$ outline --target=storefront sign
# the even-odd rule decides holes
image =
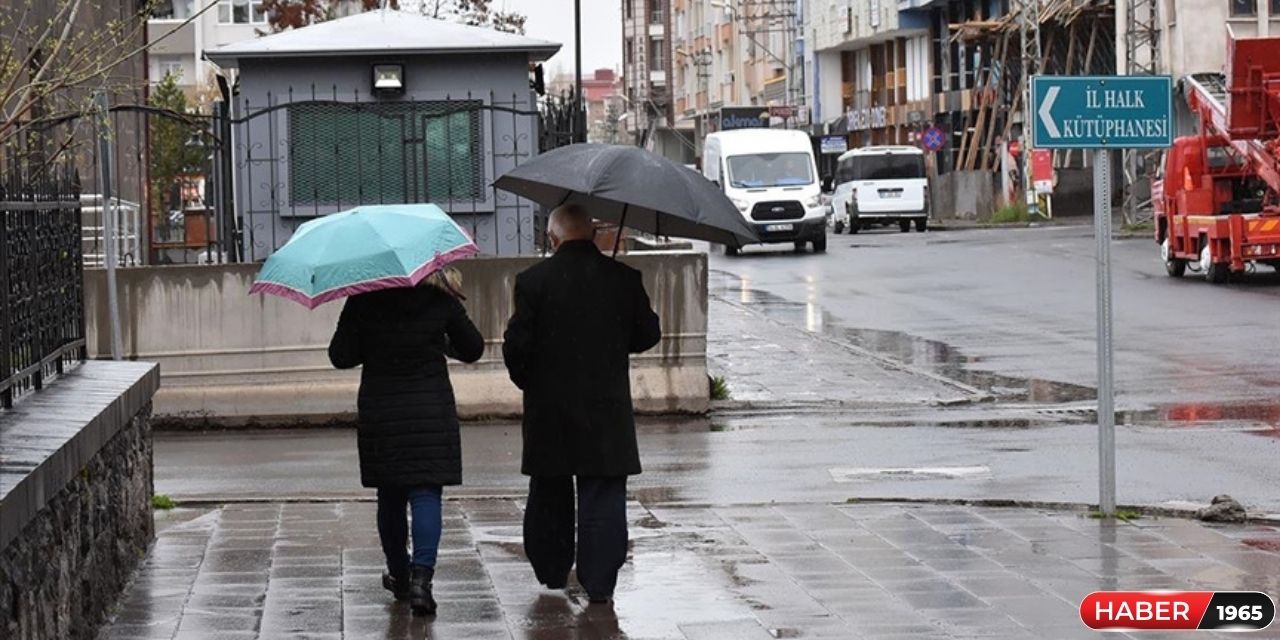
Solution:
[[[755,106],[757,107],[724,107],[719,110],[719,131],[753,128],[769,128],[769,114],[768,108]]]
[[[850,110],[848,114],[848,128],[852,131],[858,131],[875,128],[882,128],[886,126],[887,120],[886,108],[881,106]]]
[[[791,118],[795,115],[795,107],[784,105],[782,106],[770,106],[768,112],[770,117],[786,119]]]
[[[823,155],[835,155],[842,154],[848,151],[848,141],[846,136],[840,135],[830,135],[826,136],[821,136],[819,140],[820,150]]]

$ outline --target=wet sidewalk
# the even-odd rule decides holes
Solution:
[[[665,504],[660,495],[629,503],[633,545],[613,607],[587,606],[580,590],[552,591],[539,588],[523,556],[520,541],[522,502],[513,499],[461,500],[446,503],[444,536],[435,589],[441,607],[435,620],[416,618],[379,587],[382,559],[373,526],[374,505],[367,502],[238,504],[180,509],[159,515],[159,539],[112,625],[101,636],[106,640],[434,638],[764,640],[768,638],[1094,638],[1077,619],[1077,604],[1090,591],[1105,589],[1241,589],[1280,592],[1280,528],[1265,526],[1209,526],[1186,520],[1145,518],[1129,523],[1104,522],[1076,513],[916,504],[783,504],[723,507]]]

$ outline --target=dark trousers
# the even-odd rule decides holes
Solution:
[[[626,560],[628,540],[626,513],[626,477],[579,477],[577,481],[576,512],[577,530],[576,559],[578,579],[590,596],[611,597],[616,585],[618,572]],[[567,581],[569,572],[575,561],[575,508],[574,477],[532,477],[524,522],[524,544],[526,554],[540,583],[560,589]]]

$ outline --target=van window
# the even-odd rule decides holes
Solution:
[[[876,155],[863,155],[850,157],[840,164],[838,182],[844,182],[859,180],[917,179],[926,177],[923,155],[917,154],[878,154]]]
[[[737,188],[758,188],[807,185],[814,182],[811,155],[800,152],[792,153],[768,153],[731,156],[727,161],[730,184]]]

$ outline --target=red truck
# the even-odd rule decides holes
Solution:
[[[1162,174],[1153,183],[1154,232],[1169,276],[1181,277],[1189,266],[1214,283],[1222,283],[1262,265],[1280,269],[1280,37],[1229,39],[1229,74],[1189,74],[1178,83],[1192,113],[1199,118],[1199,134],[1177,138],[1166,153]]]

